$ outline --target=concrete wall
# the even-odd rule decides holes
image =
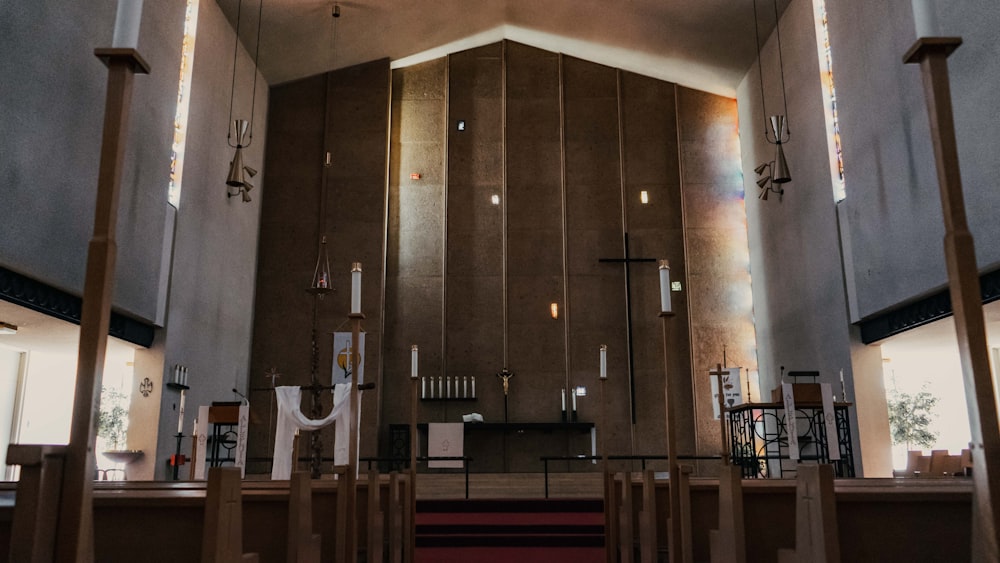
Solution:
[[[781,370],[820,371],[819,381],[833,384],[834,393],[840,396],[839,373],[842,368],[849,387],[853,384],[848,312],[831,175],[819,61],[817,52],[813,3],[809,0],[793,0],[782,16],[780,25],[790,139],[784,146],[793,181],[784,185],[784,197],[771,193],[768,200],[760,199],[754,169],[761,163],[775,160],[775,148],[764,140],[764,121],[768,115],[784,113],[776,36],[767,37],[761,52],[766,110],[762,109],[759,67],[754,63],[737,89],[747,219],[749,233],[754,312],[756,322],[761,392],[769,400],[771,390],[780,384]],[[849,172],[847,184],[851,193],[853,174]],[[857,422],[852,418],[852,431],[857,438]],[[841,83],[835,66],[835,73],[839,95]],[[834,43],[834,64],[839,63]]]
[[[853,259],[854,278],[848,280],[856,301],[852,310],[852,320],[858,320],[944,286],[947,278],[942,245],[944,229],[932,146],[919,65],[903,65],[902,57],[916,39],[909,2],[877,3],[851,0],[827,3],[848,183],[848,197],[840,206],[850,238],[849,256]],[[1000,169],[997,148],[1000,144],[1000,102],[996,95],[1000,82],[1000,68],[995,37],[1000,15],[995,3],[987,0],[966,0],[942,5],[939,15],[943,34],[962,36],[964,43],[948,60],[960,162],[969,225],[976,242],[978,264],[982,270],[995,268],[1000,261],[1000,232],[995,227],[995,212],[1000,204],[1000,194],[994,189]]]
[[[13,270],[76,295],[82,294],[87,245],[92,231],[107,75],[106,67],[92,54],[96,47],[111,47],[116,5],[112,0],[71,5],[48,0],[39,2],[5,2],[0,9],[0,48],[5,54],[0,64],[5,86],[0,91],[0,128],[5,132],[0,142],[0,180],[3,184],[5,205],[0,210],[0,263]],[[138,50],[152,68],[151,74],[136,76],[118,219],[118,273],[114,300],[117,309],[150,322],[156,319],[169,171],[173,121],[183,25],[184,0],[147,3],[144,9]]]
[[[849,324],[944,287],[946,280],[942,243],[944,229],[919,67],[900,62],[915,39],[909,3],[828,2],[829,29],[846,174],[846,200],[834,205],[823,120],[822,81],[816,53],[812,1],[794,0],[781,18],[781,32],[791,136],[786,150],[793,177],[782,202],[750,199],[747,206],[762,384],[765,391],[777,384],[781,365],[789,369],[816,369],[838,389],[837,373],[843,367],[849,396],[857,399],[856,437],[863,454],[865,475],[887,474],[889,440],[879,361],[863,348]],[[949,60],[956,125],[968,215],[981,270],[993,269],[1000,259],[999,232],[991,227],[999,196],[991,189],[1000,167],[994,153],[1000,141],[996,128],[1000,106],[994,94],[999,81],[993,28],[1000,22],[1000,13],[985,1],[962,2],[939,14],[945,35],[961,35],[966,43]],[[753,167],[773,158],[773,147],[764,143],[758,66],[751,67],[738,89],[745,184],[748,193],[755,193]],[[782,112],[775,35],[768,37],[762,55],[768,115]]]
[[[130,467],[130,478],[148,478],[165,474],[164,458],[174,451],[177,393],[163,390],[163,373],[179,362],[190,367],[192,376],[188,413],[199,403],[232,398],[231,387],[245,388],[249,354],[259,202],[264,182],[256,181],[255,201],[247,206],[225,196],[224,178],[233,152],[225,144],[228,114],[234,33],[214,1],[201,1],[194,71],[183,190],[179,210],[167,205],[167,192],[185,9],[184,0],[171,0],[144,4],[138,50],[150,65],[151,74],[136,76],[122,184],[117,233],[118,251],[115,309],[148,322],[163,326],[152,349],[137,351],[129,446],[146,452],[145,458]],[[5,2],[0,9],[0,72],[5,78],[0,94],[0,155],[0,167],[5,203],[0,210],[0,263],[22,274],[78,295],[82,294],[87,245],[92,231],[107,69],[93,54],[93,48],[110,46],[117,2],[107,0],[76,5],[55,2]],[[245,157],[248,164],[261,168],[266,133],[267,83],[258,75],[255,141]],[[234,112],[248,114],[253,65],[245,49],[239,49],[240,79]],[[153,394],[144,399],[136,389],[147,376],[153,384]]]
[[[269,194],[263,174],[268,102],[268,82],[257,73],[253,123],[253,143],[244,152],[244,164],[262,172],[252,180],[251,203],[243,203],[240,197],[227,197],[226,175],[234,150],[226,144],[232,76],[234,31],[214,1],[201,0],[193,70],[183,185],[173,236],[173,255],[166,325],[162,335],[162,348],[137,352],[162,360],[160,374],[167,381],[176,363],[187,366],[189,373],[184,434],[191,433],[198,406],[217,401],[239,400],[232,389],[248,392],[258,230],[262,202]],[[158,384],[155,388],[161,391],[156,477],[167,474],[164,461],[175,450],[179,394]],[[237,57],[236,95],[233,104],[233,118],[250,118],[254,65],[245,45],[241,45]],[[137,357],[137,365],[143,360],[155,365],[154,360]],[[177,69],[171,69],[176,89]],[[190,441],[185,439],[183,446],[189,452]]]

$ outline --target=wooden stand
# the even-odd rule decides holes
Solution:
[[[358,417],[360,402],[358,383],[358,371],[360,364],[360,325],[365,316],[360,313],[352,313],[348,315],[352,325],[352,350],[351,354],[352,380],[350,390],[350,409],[349,414],[350,426],[347,464],[339,474],[338,487],[338,522],[337,563],[357,563],[357,506],[358,442]]]
[[[632,563],[634,553],[633,538],[634,538],[632,521],[633,507],[633,499],[631,477],[631,472],[616,473],[616,486],[620,491],[620,501],[617,505],[618,541],[619,563]]]
[[[235,467],[214,467],[209,470],[207,494],[205,505],[201,563],[258,563],[259,559],[257,554],[242,554],[242,511],[241,470]]]
[[[409,535],[404,533],[403,523],[404,512],[409,510],[406,500],[408,493],[405,489],[405,477],[397,472],[391,472],[389,478],[388,519],[388,529],[389,563],[402,563],[403,559],[404,547],[409,541]]]
[[[416,489],[418,437],[417,426],[417,378],[411,376],[411,411],[409,433],[410,431],[410,454],[407,508],[405,524],[406,543],[404,553],[404,560],[409,563],[414,562],[415,546],[416,498]]]
[[[963,42],[957,37],[926,37],[918,39],[904,57],[904,63],[920,63],[933,142],[945,228],[944,247],[970,425],[974,485],[972,551],[974,562],[994,562],[1000,560],[1000,433],[994,384],[991,372],[986,337],[980,284],[973,239],[967,224],[952,110],[947,58]]]

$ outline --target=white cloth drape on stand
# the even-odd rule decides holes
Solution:
[[[346,465],[348,460],[349,425],[349,394],[350,386],[346,384],[334,385],[334,407],[325,418],[318,420],[309,419],[301,411],[301,388],[297,386],[281,386],[275,388],[278,410],[271,478],[275,480],[290,480],[295,431],[300,430],[316,430],[335,423],[334,460],[335,465]]]

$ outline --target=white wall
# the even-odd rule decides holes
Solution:
[[[118,258],[114,306],[119,311],[162,326],[151,349],[136,351],[135,382],[149,377],[155,388],[149,398],[133,400],[130,418],[143,432],[129,438],[129,446],[147,452],[129,478],[164,476],[177,423],[173,410],[178,394],[163,388],[163,373],[179,362],[189,366],[194,378],[189,405],[233,398],[231,387],[245,388],[249,358],[259,207],[264,191],[259,175],[250,205],[226,197],[225,177],[233,151],[226,145],[235,34],[214,0],[201,0],[183,188],[175,229],[171,229],[167,191],[186,0],[144,2],[138,50],[151,66],[151,73],[135,79],[118,222]],[[110,46],[117,1],[65,2],[53,0],[12,0],[0,3],[0,131],[0,189],[4,203],[0,208],[0,265],[78,295],[82,294],[87,244],[91,236],[107,69],[93,54],[94,48]],[[254,142],[245,157],[248,164],[262,170],[268,83],[258,74]],[[235,117],[248,117],[253,66],[245,48],[240,47]],[[158,299],[169,290],[169,300]]]
[[[7,468],[6,463],[7,447],[10,442],[13,419],[22,355],[20,351],[0,346],[0,480],[4,480]]]
[[[781,19],[780,27],[790,138],[784,148],[793,180],[783,185],[785,192],[781,202],[773,192],[767,201],[759,199],[754,168],[760,163],[774,160],[774,147],[764,140],[764,110],[761,106],[760,72],[755,62],[737,88],[750,252],[761,391],[766,396],[778,385],[782,366],[787,370],[820,371],[820,382],[832,383],[836,395],[840,396],[839,372],[842,368],[850,390],[853,386],[849,323],[825,124],[822,86],[816,41],[812,0],[792,0]],[[761,47],[767,115],[784,113],[776,36],[772,34]],[[855,439],[855,460],[859,459],[858,425],[852,410],[852,429]]]
[[[260,203],[266,195],[262,179],[268,103],[268,84],[258,73],[254,106],[254,141],[244,155],[245,164],[261,171],[252,181],[251,203],[243,203],[240,197],[227,198],[225,179],[234,150],[226,144],[233,63],[234,32],[214,0],[201,0],[194,61],[183,187],[177,215],[173,264],[163,354],[163,377],[168,377],[176,363],[188,366],[190,388],[187,392],[185,434],[190,434],[198,405],[238,399],[230,390],[235,387],[246,393],[251,341]],[[178,392],[165,389],[161,398],[156,476],[166,476],[167,467],[162,463],[176,448]],[[234,118],[249,118],[254,66],[246,48],[239,49]],[[266,34],[260,55],[266,56]],[[183,447],[189,452],[190,440],[185,439]]]
[[[849,193],[843,205],[851,242],[857,299],[855,321],[944,286],[947,278],[942,243],[944,228],[919,65],[903,65],[902,56],[916,40],[910,1],[874,2],[862,0],[837,0],[828,4]],[[1000,55],[996,31],[1000,24],[1000,10],[994,0],[963,0],[940,4],[948,6],[940,15],[943,33],[962,36],[964,44],[948,59],[959,151],[969,225],[976,242],[978,264],[983,270],[1000,264],[1000,231],[996,227],[996,211],[1000,206],[1000,192],[996,188],[1000,167]]]
[[[107,75],[107,69],[92,53],[96,47],[110,47],[116,8],[115,0],[68,3],[56,0],[16,0],[0,3],[0,76],[4,77],[0,95],[0,182],[3,186],[4,205],[0,207],[0,265],[77,295],[82,295],[87,246],[92,232]],[[171,142],[183,22],[184,0],[145,2],[138,50],[152,68],[151,74],[136,76],[118,222],[118,273],[114,299],[116,308],[147,321],[155,319]]]

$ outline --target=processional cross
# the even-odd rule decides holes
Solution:
[[[728,442],[728,431],[726,423],[726,409],[724,397],[725,396],[724,381],[724,377],[729,375],[729,370],[723,370],[722,364],[717,364],[716,368],[709,372],[710,376],[714,376],[718,378],[718,392],[717,399],[719,407],[720,421],[721,454],[723,465],[730,465],[730,450]]]
[[[631,295],[631,279],[630,264],[636,262],[655,262],[656,258],[634,258],[630,256],[628,232],[626,232],[623,239],[624,253],[624,258],[599,258],[600,263],[623,263],[625,268],[626,300],[626,307],[628,363],[630,402],[630,407],[632,423],[636,424],[635,393],[634,354],[633,349]]]

